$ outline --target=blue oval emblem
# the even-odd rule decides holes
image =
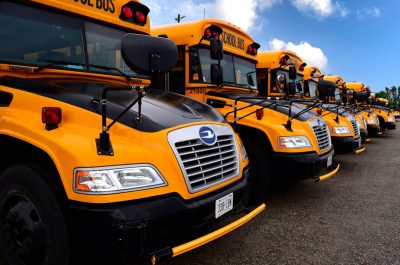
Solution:
[[[216,143],[217,139],[217,137],[215,133],[211,128],[204,126],[205,127],[201,127],[199,131],[199,135],[202,142],[207,145],[213,145]]]

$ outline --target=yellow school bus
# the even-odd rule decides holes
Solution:
[[[349,102],[357,106],[360,110],[360,112],[363,116],[366,122],[367,126],[368,135],[373,136],[377,136],[380,130],[380,125],[379,118],[371,108],[368,103],[368,99],[371,93],[364,83],[358,82],[346,82],[346,95],[349,100]]]
[[[329,102],[343,105],[340,107],[344,113],[351,113],[356,120],[359,128],[362,142],[363,143],[369,142],[367,124],[366,120],[363,116],[368,114],[365,111],[365,106],[360,106],[361,103],[357,103],[356,98],[357,95],[365,95],[365,97],[359,98],[365,100],[366,98],[366,93],[353,93],[353,90],[347,88],[347,83],[339,76],[330,75],[326,76],[322,76],[327,80],[337,84],[337,88],[336,88],[334,96],[329,97]],[[308,70],[306,66],[306,71]]]
[[[255,193],[264,193],[271,177],[282,177],[286,175],[297,178],[313,178],[317,180],[324,180],[334,175],[340,167],[332,162],[333,151],[329,137],[329,133],[325,128],[325,124],[314,111],[302,112],[305,108],[301,106],[292,106],[288,101],[263,97],[262,92],[258,88],[256,74],[257,52],[259,45],[248,34],[238,27],[228,22],[214,19],[205,19],[199,21],[162,26],[151,29],[151,35],[156,36],[163,36],[169,38],[175,42],[178,48],[178,63],[169,75],[169,91],[188,96],[207,103],[223,114],[239,133],[249,155],[253,171],[258,176],[254,186],[260,189]],[[224,74],[218,73],[221,65]],[[222,47],[215,50],[216,45]]]
[[[208,105],[185,97],[155,89],[156,75],[167,72],[176,64],[177,52],[175,44],[168,39],[151,37],[149,33],[149,9],[137,1],[52,0],[10,1],[0,1],[1,44],[0,51],[0,144],[5,152],[0,161],[0,261],[1,265],[32,264],[131,264],[136,259],[146,259],[153,262],[182,254],[234,230],[255,217],[266,207],[263,203],[253,207],[246,204],[249,163],[246,152],[241,141],[221,115]]]
[[[379,119],[380,125],[380,131],[383,133],[386,129],[391,130],[392,130],[396,129],[395,116],[393,110],[388,107],[389,102],[387,99],[383,98],[375,98],[373,102],[373,108],[375,112]]]
[[[283,97],[296,100],[300,103],[306,104],[310,109],[314,109],[319,111],[329,130],[332,143],[336,151],[344,152],[353,151],[358,151],[361,147],[361,142],[359,131],[355,120],[353,116],[344,117],[339,114],[336,105],[332,104],[321,104],[311,100],[314,98],[304,94],[304,72],[306,65],[298,55],[291,51],[279,50],[277,51],[260,52],[258,57],[259,61],[257,65],[257,79],[261,87],[264,82],[264,89],[267,95],[273,97]],[[309,80],[308,85],[316,85],[313,80]]]

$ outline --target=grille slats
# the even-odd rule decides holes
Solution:
[[[329,131],[327,127],[326,123],[321,120],[320,119],[319,125],[317,121],[318,120],[313,120],[312,123],[312,128],[317,139],[320,151],[324,151],[330,148],[331,146],[331,141]],[[316,123],[317,125],[314,124]]]
[[[218,135],[216,143],[211,146],[205,144],[199,139],[192,139],[175,142],[173,146],[180,162],[188,187],[191,192],[196,192],[204,189],[213,186],[237,176],[239,173],[239,159],[236,149],[236,145],[233,133],[230,135],[228,134]]]
[[[351,123],[356,137],[360,135],[359,129],[357,123],[357,121],[355,120],[351,120]]]
[[[196,153],[193,153],[194,158],[188,158],[184,159],[183,157],[189,155],[183,155],[181,156],[183,163],[191,162],[199,160],[201,160],[213,157],[218,156],[229,153],[233,152],[231,151],[233,150],[229,150],[227,151],[215,153],[209,154],[211,155],[196,156]],[[218,150],[219,152],[219,149]]]
[[[208,162],[200,164],[198,164],[191,166],[187,166],[185,167],[187,171],[192,170],[192,169],[204,166],[207,166],[211,164],[220,162],[224,160],[231,159],[235,158],[235,155],[231,155],[233,156],[223,158],[218,160]]]
[[[219,166],[215,166],[211,168],[209,168],[205,170],[200,171],[188,174],[188,177],[194,176],[199,174],[203,174],[216,170],[221,169],[221,165],[217,165]],[[234,160],[233,162],[227,163],[225,163],[225,167],[226,166],[232,165],[236,163]]]

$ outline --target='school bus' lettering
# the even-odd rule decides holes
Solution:
[[[222,34],[222,39],[224,43],[230,46],[238,48],[242,50],[244,50],[244,39],[240,38],[241,37],[236,37],[234,34],[227,32],[224,31]]]
[[[115,11],[115,9],[114,0],[72,0],[75,2],[79,2],[84,5],[86,5],[90,7],[94,7],[98,9],[103,10],[107,12],[109,12],[113,14]]]

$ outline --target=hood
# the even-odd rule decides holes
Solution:
[[[149,90],[142,101],[142,122],[137,122],[135,118],[138,116],[138,106],[137,104],[126,113],[118,122],[141,131],[148,132],[154,132],[173,127],[189,123],[198,122],[224,122],[224,118],[215,110],[211,107],[205,104],[187,97],[172,93],[167,93],[160,90]],[[101,115],[101,107],[100,100],[104,89],[108,87],[116,87],[116,85],[104,82],[99,82],[83,80],[53,78],[34,79],[18,78],[9,76],[0,78],[0,85],[11,87],[33,93],[67,103]],[[132,91],[109,91],[107,95],[107,118],[114,119],[137,98],[137,93]]]
[[[274,110],[287,116],[289,115],[289,110],[290,102],[286,100],[271,100],[260,103],[257,102],[263,101],[257,95],[240,93],[236,91],[211,91],[206,94],[212,96],[229,99],[231,100],[235,100],[241,97],[247,97],[250,99],[243,99],[239,101],[244,102],[251,104],[254,104],[265,107],[269,109]],[[310,110],[310,111],[306,112],[295,118],[301,121],[306,121],[318,115],[316,112]],[[291,109],[291,115],[292,117],[296,115],[300,112],[307,108],[301,104],[293,103]]]

